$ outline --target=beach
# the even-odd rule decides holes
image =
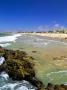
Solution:
[[[0,42],[1,46],[2,44],[4,48],[16,50],[26,51],[28,54],[34,58],[33,62],[35,63],[35,67],[36,77],[40,79],[38,80],[40,80],[46,85],[50,82],[56,84],[62,84],[62,83],[66,84],[67,82],[67,42],[65,41],[62,42],[62,41],[58,39],[59,40],[52,39],[52,37],[48,39],[47,37],[46,39],[46,34],[36,33],[17,33],[21,35],[16,35],[16,34],[8,37],[10,37],[14,38],[13,40],[12,38],[12,42],[10,39],[7,40],[3,38],[5,37],[1,37],[6,41]],[[7,44],[8,42],[9,44],[9,45]],[[14,37],[17,36],[19,37]]]
[[[60,33],[62,34],[58,33],[37,33],[37,35],[39,35],[49,37],[54,38],[63,39],[67,38],[67,34]]]
[[[52,39],[56,39],[59,40],[57,39],[62,40],[66,40],[67,38],[67,34],[59,33],[41,33],[43,32],[39,33],[33,32],[35,33],[21,33],[23,34],[27,34],[32,35],[30,34],[35,35],[37,35],[46,37]]]

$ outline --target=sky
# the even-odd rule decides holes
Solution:
[[[33,29],[39,30],[43,29],[45,30],[44,28],[52,27],[53,26],[57,27],[61,26],[61,28],[66,27],[67,27],[67,0],[0,0],[0,31],[16,30],[27,30],[25,31],[31,30],[35,30]]]

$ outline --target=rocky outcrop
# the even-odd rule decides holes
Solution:
[[[27,80],[28,81],[33,85],[37,87],[37,90],[45,90],[44,87],[43,83],[36,78],[35,75],[34,65],[33,60],[34,58],[30,56],[28,56],[26,52],[17,50],[16,51],[12,50],[8,50],[1,47],[0,48],[0,56],[5,58],[5,60],[3,64],[1,65],[0,66],[0,72],[5,71],[7,74],[8,72],[9,77],[13,79],[14,80]]]
[[[50,83],[48,83],[46,90],[67,90],[67,85],[62,84],[60,85],[54,85]]]
[[[42,82],[36,78],[35,73],[34,65],[33,60],[34,58],[30,56],[28,56],[26,52],[17,50],[16,51],[12,50],[8,50],[1,47],[0,48],[0,54],[1,60],[3,56],[5,60],[2,61],[5,61],[1,64],[0,65],[0,72],[5,71],[7,74],[8,72],[9,77],[13,79],[14,80],[26,80],[30,82],[30,83],[38,89],[35,90],[67,90],[67,85],[62,85],[64,84],[59,85],[55,85],[50,83],[49,82],[46,88],[44,88],[44,86]]]

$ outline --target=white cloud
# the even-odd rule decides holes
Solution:
[[[42,25],[44,26],[40,25],[42,26],[38,26],[36,30],[39,31],[48,31],[49,29],[49,25]]]
[[[53,25],[56,27],[57,27],[61,26],[58,24]]]
[[[32,30],[36,31],[43,31],[56,30],[62,30],[66,28],[64,26],[57,23],[56,23],[52,25],[41,25],[37,27],[34,27],[36,28]]]
[[[51,27],[55,30],[63,30],[65,27],[64,26],[57,23],[55,24]]]

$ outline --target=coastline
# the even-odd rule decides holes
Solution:
[[[62,34],[58,33],[38,33],[35,35],[41,35],[42,36],[54,38],[63,39],[67,39],[67,34],[63,34],[62,32]]]
[[[1,36],[0,39],[0,46],[5,47],[11,45],[11,42],[15,42],[18,38],[18,37],[23,36],[21,34],[17,33],[15,34],[13,34],[9,36]]]
[[[65,63],[67,56],[67,43],[65,46],[61,41],[60,43],[59,38],[58,41],[59,42],[54,42],[57,41],[57,40],[52,39],[54,38],[49,38],[51,40],[49,40],[48,41],[48,37],[44,36],[41,36],[41,32],[40,35],[36,35],[39,33],[25,33],[25,35],[22,34],[24,33],[16,33],[21,35],[20,39],[19,37],[15,39],[19,39],[15,41],[17,42],[13,41],[11,41],[9,46],[6,47],[5,45],[5,48],[9,49],[26,51],[28,54],[35,58],[35,61],[34,59],[36,74],[37,78],[38,78],[46,85],[50,82],[55,84],[59,84],[63,83],[66,84],[67,80],[66,82],[67,78],[66,80],[67,77],[65,76],[66,74],[62,72],[62,77],[60,73],[57,74],[58,73],[52,73],[50,72],[58,72],[64,70],[62,71],[66,70],[66,61]],[[52,78],[47,77],[47,73],[48,74],[50,73],[52,74],[49,76]],[[31,41],[34,42],[35,43],[33,48],[33,45],[32,47],[33,43],[32,44],[31,46]],[[48,43],[49,44],[45,45],[41,43]],[[35,47],[36,45],[40,45],[40,44],[43,46],[39,46]],[[32,53],[32,51],[36,51],[36,53]],[[29,45],[27,44],[27,40],[28,41],[29,43]],[[55,75],[56,74],[57,78],[56,79]],[[47,42],[52,42],[50,43]],[[4,44],[6,43],[1,43]],[[53,59],[56,58],[55,60]],[[61,76],[60,78],[58,77]],[[13,35],[12,37],[14,37]],[[28,40],[30,40],[29,42]],[[54,44],[56,43],[56,45]],[[59,62],[58,60],[59,58]],[[48,65],[48,69],[47,67]],[[64,75],[64,79],[63,77]],[[46,47],[43,47],[44,46]],[[60,80],[61,79],[63,80]]]
[[[42,36],[46,39],[53,40],[57,40],[63,42],[67,42],[67,34],[59,33],[37,33],[33,32],[35,33],[22,33],[22,36],[24,34],[33,35]]]

